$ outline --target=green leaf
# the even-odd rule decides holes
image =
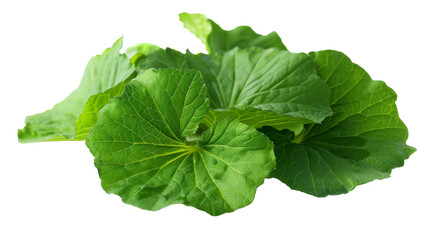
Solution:
[[[287,115],[278,114],[272,111],[267,111],[249,107],[244,109],[232,108],[227,111],[210,109],[207,116],[203,119],[202,124],[205,128],[211,126],[214,122],[222,120],[231,117],[236,119],[239,121],[258,129],[266,126],[270,126],[276,129],[282,130],[283,129],[288,129],[296,133],[300,133],[303,129],[303,119],[297,118],[293,118]]]
[[[382,81],[373,81],[367,73],[342,53],[334,51],[323,51],[309,53],[318,66],[318,71],[320,75],[329,86],[331,91],[330,100],[331,106],[334,113],[320,124],[311,124],[306,126],[303,132],[294,139],[292,133],[286,130],[282,132],[267,128],[263,130],[275,143],[275,151],[277,158],[277,168],[271,175],[293,188],[319,197],[347,193],[358,185],[366,183],[376,179],[388,178],[392,169],[403,165],[405,160],[416,150],[406,145],[408,134],[407,128],[399,118],[395,102],[397,94]]]
[[[209,56],[205,55],[194,55],[189,52],[185,54],[169,49],[162,51],[158,51],[148,56],[142,64],[140,69],[155,68],[166,68],[173,67],[199,70],[203,75],[205,82],[208,87],[208,93],[212,106],[215,110],[210,113],[218,120],[231,116],[236,117],[242,122],[255,127],[272,126],[281,129],[287,128],[295,130],[302,128],[302,124],[316,122],[320,122],[331,113],[328,100],[329,90],[325,83],[316,74],[316,66],[312,59],[307,54],[299,53],[293,53],[274,48],[268,49],[253,48],[237,49]],[[207,120],[206,123],[214,120]]]
[[[133,64],[138,65],[140,61],[144,60],[149,54],[162,49],[156,45],[148,43],[141,43],[135,45],[128,48],[127,49],[125,53]]]
[[[199,123],[205,116],[209,108],[206,89],[201,74],[195,70],[163,69],[149,69],[125,86],[122,96],[112,99],[99,113],[100,119],[87,136],[86,143],[94,156],[104,190],[120,196],[124,202],[148,210],[157,210],[172,204],[180,203],[203,210],[212,215],[217,215],[235,210],[250,204],[253,200],[257,187],[263,183],[264,179],[275,166],[275,160],[272,143],[268,138],[254,129],[231,118],[215,123],[201,135],[195,135]]]
[[[191,14],[184,12],[180,14],[179,13],[179,18],[182,23],[183,23],[185,28],[187,29],[203,42],[202,43],[206,46],[208,51],[210,52],[207,40],[212,31],[212,25],[211,20],[207,19],[205,15],[201,14]]]
[[[61,102],[55,105],[52,109],[26,118],[26,125],[24,129],[18,130],[18,138],[21,143],[32,142],[47,141],[70,140],[83,140],[88,130],[97,120],[97,110],[102,107],[100,96],[91,98],[90,97],[97,94],[105,95],[114,93],[119,94],[122,86],[117,87],[113,90],[108,91],[124,81],[128,81],[135,76],[135,68],[124,54],[118,53],[122,47],[122,37],[109,49],[106,49],[103,54],[95,56],[89,61],[80,84],[77,89]],[[80,124],[76,126],[75,124],[79,117]],[[95,102],[97,105],[90,105]],[[80,133],[77,138],[76,133]],[[86,103],[89,98],[89,103]]]
[[[200,14],[190,14],[186,12],[179,14],[179,18],[183,23],[185,28],[186,28],[197,37],[205,44],[206,48],[209,53],[214,53],[227,51],[236,47],[243,48],[253,47],[266,48],[277,48],[287,50],[276,32],[272,32],[265,36],[255,33],[249,26],[241,26],[229,31],[224,30],[213,21]]]
[[[79,116],[75,123],[75,135],[74,140],[85,140],[86,137],[90,129],[97,123],[98,119],[98,112],[104,105],[108,103],[111,98],[118,96],[122,93],[124,89],[124,85],[132,79],[128,79],[115,86],[101,93],[93,95],[86,101],[84,108],[82,112]]]

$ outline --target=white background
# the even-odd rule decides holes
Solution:
[[[0,2],[0,107],[0,239],[170,239],[368,239],[429,239],[429,196],[428,130],[429,14],[425,1],[254,1],[131,1],[5,1]],[[149,42],[183,51],[188,47],[194,52],[204,51],[203,45],[181,25],[176,14],[183,11],[206,14],[227,30],[242,24],[252,26],[258,33],[265,34],[276,30],[290,51],[305,52],[327,49],[341,50],[367,70],[373,78],[383,80],[397,92],[399,113],[410,130],[409,144],[419,149],[406,163],[405,167],[394,170],[391,178],[359,186],[349,194],[324,198],[316,198],[293,190],[276,180],[268,180],[258,189],[255,200],[251,205],[232,213],[214,217],[190,207],[175,205],[156,212],[145,211],[122,203],[119,197],[107,194],[102,190],[92,157],[83,142],[62,142],[27,144],[19,144],[16,137],[17,129],[24,127],[24,116],[48,110],[77,87],[89,57],[102,52],[123,34],[125,47],[141,42]]]

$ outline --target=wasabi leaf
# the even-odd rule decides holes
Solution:
[[[141,43],[135,45],[128,48],[127,49],[125,53],[130,60],[132,64],[138,65],[140,61],[144,60],[149,54],[156,51],[161,50],[161,48],[156,45],[148,43]]]
[[[271,128],[266,128],[262,130],[274,141],[277,160],[277,166],[271,175],[285,183],[293,189],[299,190],[319,197],[347,193],[358,185],[366,183],[376,179],[388,178],[392,169],[403,165],[405,160],[416,150],[406,144],[408,130],[399,117],[395,102],[397,94],[382,81],[373,81],[370,77],[362,68],[355,64],[345,55],[339,52],[329,50],[309,53],[317,65],[319,74],[329,86],[331,91],[330,100],[333,115],[327,118],[320,124],[312,124],[306,125],[304,131],[297,136],[286,130],[280,132]]]
[[[250,204],[253,200],[257,187],[263,183],[264,179],[275,166],[275,160],[272,143],[268,138],[254,129],[231,118],[216,122],[201,135],[195,134],[199,121],[204,118],[209,108],[207,93],[201,74],[194,70],[167,69],[149,69],[125,86],[124,94],[111,100],[100,112],[99,121],[88,134],[86,143],[94,156],[104,190],[120,196],[124,202],[148,210],[158,210],[169,205],[179,203],[198,208],[212,215],[217,215],[235,210]]]
[[[222,28],[213,21],[207,18],[202,14],[190,14],[186,12],[179,14],[179,18],[183,23],[185,28],[186,28],[203,42],[207,49],[208,53],[224,52],[236,48],[234,47],[245,48],[251,47],[268,48],[278,48],[283,50],[287,50],[276,32],[272,32],[265,36],[255,33],[249,26],[240,26],[232,30],[228,31],[223,30]]]
[[[97,110],[102,107],[99,101],[92,100],[87,105],[97,101],[97,105],[84,107],[88,99],[92,96],[98,94],[105,94],[103,92],[115,87],[125,81],[128,81],[136,75],[135,68],[124,54],[120,54],[119,51],[122,47],[122,37],[110,48],[105,50],[103,54],[95,56],[89,61],[80,84],[77,89],[61,102],[55,105],[52,109],[26,118],[26,125],[24,129],[18,130],[18,138],[21,143],[47,141],[72,140],[84,140],[86,134],[90,127],[94,125],[97,120]],[[79,117],[80,124],[76,126],[75,124]],[[120,89],[116,89],[111,91],[120,92]],[[85,113],[88,109],[92,113]],[[75,136],[78,131],[79,135]]]

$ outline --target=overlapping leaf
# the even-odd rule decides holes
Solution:
[[[349,58],[342,53],[333,51],[323,51],[310,53],[317,65],[319,74],[329,86],[331,91],[330,99],[333,115],[324,120],[321,124],[313,124],[307,125],[304,131],[294,139],[294,135],[286,130],[281,132],[273,129],[264,129],[265,133],[274,141],[277,160],[277,166],[272,176],[281,180],[293,189],[299,190],[317,196],[333,195],[349,192],[358,185],[369,182],[375,179],[388,178],[392,169],[403,165],[404,161],[416,150],[406,145],[408,134],[406,127],[399,117],[395,103],[396,95],[384,82],[371,80],[370,76],[359,66],[351,62]]]
[[[161,50],[161,48],[156,45],[148,43],[142,43],[134,45],[128,48],[127,49],[125,53],[133,64],[137,65],[141,61],[145,59],[149,54],[159,50]]]
[[[26,117],[26,125],[23,129],[18,131],[18,137],[20,142],[34,142],[45,141],[68,140],[81,140],[85,139],[86,134],[91,127],[96,123],[98,110],[103,106],[108,99],[106,99],[106,94],[110,96],[113,92],[120,93],[122,85],[116,86],[119,84],[128,81],[135,76],[135,68],[127,57],[119,52],[122,47],[122,37],[111,48],[106,50],[103,54],[93,57],[88,64],[80,84],[77,89],[70,94],[66,99],[56,105],[52,109],[39,114]],[[99,93],[105,97],[95,97],[90,99],[90,97]],[[80,124],[76,125],[78,117]],[[77,137],[75,133],[79,133]],[[91,101],[87,102],[88,98]],[[115,87],[115,89],[108,90]]]
[[[160,70],[149,69],[128,84],[120,97],[112,99],[100,112],[99,121],[89,133],[86,143],[95,157],[95,163],[98,168],[103,187],[107,192],[119,195],[125,202],[144,209],[157,210],[172,204],[181,203],[203,210],[212,215],[217,215],[235,210],[251,203],[254,197],[256,189],[274,167],[275,161],[272,143],[268,138],[252,128],[231,118],[216,122],[201,135],[195,135],[200,120],[204,118],[209,108],[209,103],[201,74],[194,70],[180,70],[176,69]]]
[[[329,91],[327,87],[316,74],[316,67],[313,61],[308,55],[292,53],[275,48],[267,49],[254,48],[236,49],[230,51],[209,56],[205,55],[194,55],[189,52],[185,54],[169,49],[150,54],[142,64],[141,69],[174,67],[199,70],[203,75],[205,82],[208,87],[208,94],[212,104],[211,118],[208,122],[215,120],[220,120],[226,117],[235,117],[247,124],[255,127],[272,126],[278,129],[298,129],[305,123],[320,122],[331,113],[328,101]]]
[[[265,36],[255,33],[249,26],[241,26],[229,31],[224,30],[212,20],[208,19],[203,14],[196,14],[183,13],[179,14],[180,20],[184,23],[184,27],[186,28],[197,37],[205,44],[206,48],[209,53],[213,53],[222,52],[234,49],[235,47],[244,48],[252,47],[267,48],[273,48],[273,47],[285,50],[287,50],[276,32],[272,32]]]

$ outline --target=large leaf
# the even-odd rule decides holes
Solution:
[[[199,70],[203,75],[205,82],[208,87],[208,93],[213,109],[209,115],[210,119],[206,123],[215,120],[220,120],[226,117],[235,117],[247,124],[255,127],[272,126],[278,129],[298,129],[305,123],[320,122],[331,113],[328,100],[329,92],[328,87],[316,74],[316,65],[308,55],[301,53],[293,53],[274,48],[268,49],[253,48],[237,49],[209,56],[205,55],[194,55],[189,52],[185,54],[169,49],[150,54],[141,65],[141,69],[154,68],[164,68],[173,67]]]
[[[375,179],[382,179],[390,176],[391,169],[402,166],[407,158],[416,150],[406,145],[408,134],[407,128],[399,118],[395,102],[397,94],[383,82],[371,80],[370,76],[360,67],[352,62],[347,56],[342,53],[334,51],[321,51],[310,54],[318,66],[318,72],[331,89],[330,102],[334,113],[320,124],[313,124],[307,125],[304,131],[294,139],[293,134],[285,130],[281,132],[271,129],[264,129],[265,133],[274,141],[277,160],[277,166],[272,176],[279,179],[293,189],[299,190],[319,197],[350,192],[355,186],[369,182]]]
[[[243,48],[252,47],[267,48],[271,48],[273,47],[285,50],[287,50],[276,32],[272,32],[269,34],[264,36],[256,33],[248,26],[241,26],[229,31],[224,30],[212,20],[208,19],[203,14],[197,14],[181,13],[179,15],[180,21],[182,21],[185,27],[205,44],[207,51],[210,53],[222,52],[230,50],[236,47]]]
[[[199,121],[203,119],[209,108],[209,103],[201,74],[194,70],[180,70],[176,69],[160,70],[149,69],[128,84],[120,97],[112,99],[100,112],[99,121],[87,136],[87,145],[95,157],[95,164],[98,169],[102,184],[106,192],[119,195],[124,202],[147,210],[157,210],[172,204],[181,203],[203,210],[212,215],[217,215],[235,210],[251,203],[254,197],[256,189],[275,166],[275,160],[272,143],[268,138],[251,127],[232,119],[227,119],[213,124],[211,128],[200,135],[195,135]]]
[[[97,111],[106,103],[108,99],[103,102],[101,97],[95,97],[87,103],[87,100],[92,96],[98,94],[105,95],[105,91],[109,94],[121,92],[121,83],[128,81],[135,76],[135,68],[124,54],[120,54],[119,51],[122,47],[122,38],[115,42],[112,48],[106,50],[103,54],[95,56],[89,61],[80,84],[77,89],[61,102],[55,105],[52,109],[39,114],[26,117],[26,126],[22,129],[18,131],[18,138],[20,142],[34,142],[45,141],[68,140],[83,140],[90,127],[94,125],[97,120]],[[80,123],[77,127],[75,124],[78,119]],[[75,135],[78,131],[78,136]],[[115,87],[115,89],[108,90]]]

